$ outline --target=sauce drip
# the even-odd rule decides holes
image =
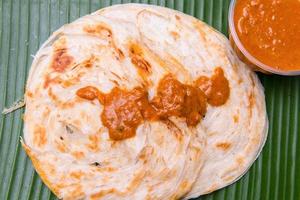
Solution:
[[[149,104],[148,99],[148,94],[142,87],[137,87],[130,91],[122,90],[116,87],[109,93],[105,96],[105,100],[104,107],[101,117],[103,123],[109,130],[109,135],[111,139],[116,140],[120,140],[124,139],[129,138],[135,135],[135,132],[139,124],[141,124],[144,120],[147,112],[152,109]]]
[[[212,99],[213,105],[221,105],[225,103],[229,96],[229,88],[227,79],[224,77],[223,70],[218,67],[211,79],[207,78],[212,85],[204,88],[207,89],[202,92],[201,83],[199,83],[195,86],[184,84],[175,79],[172,75],[167,75],[159,82],[156,96],[151,100],[148,99],[148,93],[146,89],[142,87],[137,87],[131,90],[127,90],[116,87],[106,94],[101,93],[96,87],[88,86],[80,89],[75,93],[80,97],[89,100],[97,99],[104,106],[101,118],[103,125],[107,127],[109,131],[109,135],[112,140],[123,140],[134,136],[138,126],[146,120],[150,121],[165,120],[172,116],[184,117],[188,126],[196,126],[206,114],[207,100]],[[208,97],[205,95],[206,90],[210,91]],[[228,89],[226,86],[227,82]],[[216,100],[220,98],[221,100]]]
[[[277,69],[286,70],[295,70],[300,69],[300,11],[300,0],[237,0],[234,13],[234,22],[239,39],[249,53],[259,60],[263,63]]]
[[[196,80],[196,85],[198,85],[202,91],[206,94],[207,98],[209,104],[213,106],[220,106],[226,103],[227,99],[229,98],[230,92],[229,83],[225,76],[223,70],[219,67],[214,70],[214,75],[210,78],[203,76],[199,77],[197,81]]]
[[[99,101],[99,102],[103,104],[104,102],[104,98],[103,93],[102,93],[95,87],[91,86],[87,86],[87,87],[82,88],[77,91],[76,94],[78,96],[85,99],[90,100],[94,100],[96,97]]]
[[[160,119],[165,119],[169,117],[174,116],[182,117],[186,118],[186,121],[189,126],[194,126],[198,124],[206,112],[206,105],[207,103],[205,94],[198,88],[190,85],[186,85],[181,83],[172,76],[171,75],[167,75],[160,81],[157,90],[157,96],[155,96],[151,102],[151,104],[155,109]]]

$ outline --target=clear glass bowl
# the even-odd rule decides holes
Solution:
[[[231,0],[229,11],[228,19],[229,23],[229,38],[232,46],[234,50],[242,61],[246,63],[256,71],[260,71],[264,73],[270,74],[270,73],[289,76],[300,75],[300,70],[298,70],[286,71],[273,68],[272,67],[261,62],[253,56],[245,49],[243,45],[239,39],[237,34],[236,31],[234,23],[234,15],[236,0]]]

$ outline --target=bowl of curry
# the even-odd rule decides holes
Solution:
[[[229,11],[229,29],[230,41],[237,55],[245,62],[251,66],[254,70],[282,75],[300,75],[300,1],[296,0],[232,0]]]

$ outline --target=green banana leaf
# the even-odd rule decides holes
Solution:
[[[94,11],[113,4],[135,2],[155,4],[175,9],[194,16],[206,22],[228,36],[228,25],[227,18],[230,0],[155,0],[145,1],[70,0],[0,0],[0,107],[1,111],[23,96],[25,83],[33,57],[39,47],[48,37],[51,33],[62,25]],[[258,74],[265,88],[267,107],[270,123],[269,136],[262,153],[246,175],[234,184],[211,194],[198,198],[202,200],[219,200],[223,199],[232,200],[278,200],[296,200],[300,198],[300,77],[288,77]],[[35,199],[47,200],[56,198],[43,183],[34,170],[30,161],[26,155],[19,142],[23,127],[22,115],[25,109],[20,109],[12,113],[0,116],[0,200],[19,200]]]

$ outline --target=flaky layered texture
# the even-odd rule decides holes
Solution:
[[[265,140],[267,132],[267,120],[263,90],[255,74],[239,61],[232,51],[226,38],[202,22],[185,14],[161,7],[131,4],[105,8],[65,26],[56,31],[43,45],[36,55],[30,71],[26,89],[26,104],[24,138],[23,146],[31,159],[35,168],[45,183],[61,199],[167,199],[188,198],[211,192],[232,183],[246,171],[256,158]],[[172,116],[167,123],[160,121],[146,121],[138,127],[134,137],[120,141],[110,140],[107,128],[103,125],[100,116],[104,106],[97,101],[88,101],[77,96],[75,91],[86,86],[94,86],[106,94],[116,87],[131,89],[138,86],[147,87],[150,100],[155,95],[158,83],[166,74],[172,74],[182,83],[193,84],[199,76],[211,76],[217,67],[221,67],[229,82],[230,96],[224,105],[218,107],[208,106],[206,115],[196,127],[188,127],[184,119]],[[132,60],[139,60],[138,65]],[[132,51],[133,47],[139,51]]]

